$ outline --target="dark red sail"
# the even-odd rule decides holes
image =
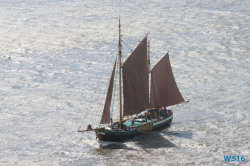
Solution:
[[[179,103],[184,102],[184,100],[178,88],[174,78],[169,59],[169,55],[167,53],[155,66],[151,71],[151,81],[150,100],[150,104],[151,108],[156,108],[174,105]]]
[[[139,113],[143,111],[148,108],[149,104],[149,83],[148,78],[149,78],[147,66],[147,35],[139,44],[124,63],[122,67],[123,77],[123,85],[124,105],[123,116],[135,114]]]
[[[103,112],[100,124],[102,124],[109,123],[110,121],[110,107],[112,99],[113,88],[114,78],[115,71],[116,65],[116,60],[115,62],[112,73],[110,79],[108,87],[106,99]]]

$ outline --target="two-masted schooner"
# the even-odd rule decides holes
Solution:
[[[119,33],[118,54],[119,88],[120,118],[115,123],[110,116],[110,109],[113,91],[114,80],[116,68],[116,61],[115,63],[112,72],[108,87],[106,99],[100,124],[107,124],[107,126],[93,129],[89,124],[86,130],[82,130],[78,132],[89,131],[94,131],[99,139],[105,141],[112,141],[116,142],[123,141],[134,138],[134,137],[168,125],[172,122],[173,117],[173,113],[171,110],[167,110],[165,107],[179,104],[185,102],[178,88],[173,75],[169,59],[168,52],[150,71],[149,46],[148,48],[147,34],[132,52],[125,62],[122,63],[121,42],[121,31],[120,18],[119,21]],[[149,89],[149,75],[151,75],[151,85]]]

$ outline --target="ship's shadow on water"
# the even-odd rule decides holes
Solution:
[[[193,137],[193,131],[178,131],[180,130],[176,131],[168,131],[168,130],[170,126],[165,127],[161,128],[162,129],[155,132],[159,132],[166,136],[177,137],[181,138],[192,139]]]
[[[164,137],[161,133],[157,131],[158,132],[153,132],[139,136],[131,140],[130,140],[123,142],[99,142],[99,149],[115,149],[134,150],[139,150],[135,147],[128,147],[127,144],[131,144],[132,143],[136,145],[136,146],[144,149],[155,148],[153,149],[160,148],[170,148],[175,147],[177,146],[170,141],[165,138]]]
[[[157,131],[154,132],[149,133],[151,134],[146,134],[139,137],[138,137],[136,141],[134,141],[136,145],[144,149],[148,149],[153,148],[151,149],[164,148],[172,148],[177,146],[174,144],[169,140],[165,138],[164,137],[161,132]]]
[[[170,126],[166,126],[168,127],[164,127],[156,131],[154,131],[148,134],[145,134],[141,136],[136,138],[137,140],[135,141],[136,145],[137,145],[143,148],[172,148],[177,146],[174,144],[169,140],[165,137],[171,137],[171,139],[174,139],[176,137],[188,139],[192,139],[193,135],[193,132],[191,131],[168,131],[168,130]]]

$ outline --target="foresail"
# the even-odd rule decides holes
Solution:
[[[156,65],[151,71],[151,80],[150,101],[150,107],[152,108],[156,108],[174,105],[183,102],[184,100],[178,88],[174,78],[170,62],[168,52]]]
[[[112,73],[110,79],[108,87],[106,99],[103,112],[100,124],[102,124],[109,123],[110,121],[110,107],[112,99],[113,87],[114,81],[114,77],[116,65],[116,60],[115,62]]]
[[[139,113],[143,111],[148,108],[149,104],[149,87],[147,63],[147,35],[139,44],[124,63],[122,67],[123,77],[123,85],[124,105],[123,116],[135,114]]]

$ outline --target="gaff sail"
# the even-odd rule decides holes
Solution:
[[[123,76],[123,85],[124,105],[123,116],[136,114],[139,113],[148,108],[149,104],[149,79],[147,61],[147,36],[144,37],[144,38],[135,49],[123,64],[122,68]]]

